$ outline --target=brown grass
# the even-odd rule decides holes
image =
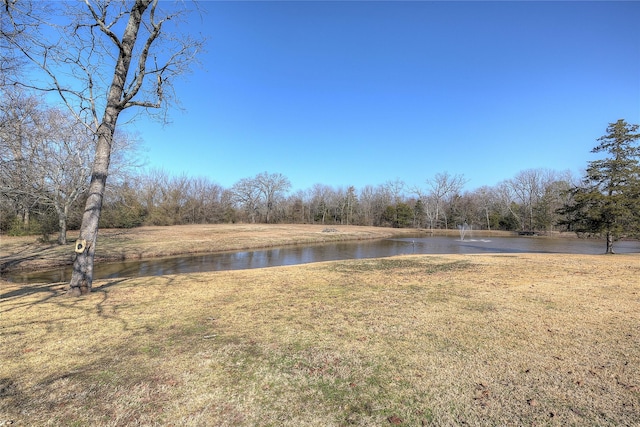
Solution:
[[[637,255],[611,256],[528,254],[511,255],[484,255],[406,256],[372,260],[345,261],[251,270],[102,281],[88,298],[74,299],[62,296],[61,285],[18,285],[3,283],[0,296],[0,425],[12,420],[15,425],[129,426],[134,425],[226,426],[467,425],[640,425],[640,259]]]

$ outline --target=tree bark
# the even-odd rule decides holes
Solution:
[[[110,161],[111,145],[113,134],[104,122],[98,130],[98,137],[95,160],[93,165],[88,197],[85,206],[79,239],[85,240],[86,244],[82,252],[78,253],[74,262],[73,271],[68,294],[72,296],[84,295],[92,291],[93,269],[95,250],[98,232],[98,227]],[[114,119],[113,128],[115,128],[116,115]]]
[[[30,212],[28,208],[24,208],[23,211],[22,225],[25,230],[28,230],[30,225]]]
[[[59,229],[58,244],[62,245],[66,245],[67,244],[67,240],[66,236],[67,232],[67,222],[66,215],[64,216],[59,216]]]
[[[613,234],[611,231],[607,231],[606,236],[606,254],[614,254],[613,247],[614,238],[613,240]]]

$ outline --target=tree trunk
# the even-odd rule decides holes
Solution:
[[[612,231],[607,231],[606,238],[606,254],[614,254],[613,247],[613,241],[614,243],[613,234],[610,232]]]
[[[72,296],[84,295],[90,292],[92,287],[94,257],[97,238],[99,221],[110,161],[111,145],[113,135],[108,126],[103,123],[98,130],[98,140],[96,148],[96,156],[94,161],[89,189],[89,195],[86,203],[81,226],[79,240],[85,240],[86,244],[82,251],[78,253],[74,262],[73,271],[68,294]]]
[[[488,209],[485,209],[486,218],[487,222],[487,228],[490,232],[491,231],[490,222],[489,213]]]
[[[152,0],[137,0],[131,8],[127,25],[119,47],[120,52],[115,66],[113,79],[107,95],[105,112],[96,133],[97,137],[96,151],[89,188],[89,195],[85,206],[79,240],[85,240],[86,244],[80,249],[76,247],[77,256],[74,263],[72,276],[67,294],[73,296],[88,294],[92,289],[94,259],[99,223],[110,160],[113,137],[119,115],[126,106],[126,102],[123,98],[124,89],[132,58],[134,47],[142,20],[142,16]]]
[[[30,222],[30,212],[28,208],[24,208],[22,217],[22,221],[24,230],[29,230]]]
[[[59,216],[59,229],[58,244],[62,245],[66,245],[67,243],[66,235],[67,233],[67,223],[66,216]]]

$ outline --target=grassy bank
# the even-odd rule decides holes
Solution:
[[[0,300],[0,426],[10,421],[15,425],[125,426],[130,425],[230,426],[463,425],[640,425],[640,260],[637,255],[605,256],[521,254],[517,255],[406,256],[372,260],[344,261],[265,269],[100,281],[90,296],[75,300],[62,296],[62,285],[2,285]]]

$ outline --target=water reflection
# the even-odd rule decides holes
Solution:
[[[138,276],[151,276],[200,272],[248,269],[348,259],[378,258],[404,254],[462,254],[485,253],[556,253],[599,254],[604,252],[604,242],[597,240],[516,237],[480,239],[467,238],[463,240],[446,237],[423,237],[397,238],[369,241],[346,242],[306,246],[294,246],[264,250],[208,254],[103,264],[96,264],[94,268],[94,278],[99,279]],[[31,273],[16,273],[3,278],[15,282],[61,282],[70,280],[71,268],[64,268],[51,271]],[[619,253],[640,253],[640,242],[635,241],[616,242],[615,250]]]

